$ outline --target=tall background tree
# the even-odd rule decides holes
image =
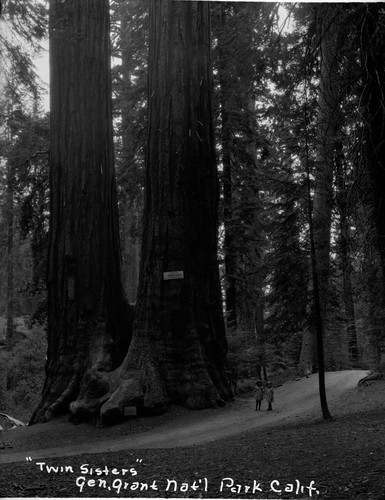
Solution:
[[[250,350],[250,360],[254,357],[253,364],[259,374],[265,364],[264,292],[265,278],[263,270],[263,255],[265,251],[265,231],[266,215],[261,201],[266,152],[266,142],[264,126],[257,118],[257,109],[260,103],[269,93],[264,71],[268,57],[262,49],[271,33],[272,20],[275,16],[275,10],[260,4],[244,3],[220,3],[212,5],[213,32],[215,41],[214,62],[216,73],[216,86],[215,90],[217,118],[217,138],[221,173],[220,177],[222,190],[221,216],[223,268],[227,334],[233,356],[233,348],[240,345]],[[245,374],[251,370],[246,363],[238,372]],[[237,36],[242,29],[243,37]]]

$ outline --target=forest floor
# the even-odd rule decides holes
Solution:
[[[378,381],[364,387],[357,387],[357,381],[367,374],[361,371],[328,372],[326,380],[329,408],[334,418],[328,422],[321,418],[317,391],[318,375],[287,383],[277,388],[272,412],[267,412],[265,403],[261,412],[255,412],[252,395],[240,397],[224,408],[196,412],[174,407],[167,414],[157,417],[136,419],[108,428],[98,429],[85,424],[75,426],[64,419],[9,431],[4,438],[13,446],[0,451],[0,497],[136,497],[255,498],[307,498],[385,500],[385,381]]]

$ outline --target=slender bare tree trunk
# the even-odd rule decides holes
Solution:
[[[330,257],[331,217],[333,202],[333,177],[335,154],[336,136],[339,126],[338,91],[337,56],[337,32],[334,21],[335,7],[326,5],[317,9],[321,27],[320,32],[321,39],[320,52],[321,63],[319,93],[319,107],[317,125],[317,155],[315,177],[315,186],[313,211],[314,237],[319,285],[321,311],[326,337],[332,344],[334,339],[329,339],[332,334],[329,327],[328,309],[329,291]],[[327,351],[327,358],[329,363],[333,363],[332,353]]]
[[[316,332],[317,360],[318,366],[320,399],[322,412],[325,419],[331,418],[327,405],[325,385],[324,337],[328,330],[328,303],[329,293],[331,214],[333,203],[333,176],[336,133],[339,123],[337,82],[338,78],[337,72],[338,66],[336,57],[337,51],[337,32],[335,28],[336,6],[326,4],[317,8],[318,19],[320,31],[320,77],[318,101],[319,105],[317,121],[317,148],[315,178],[314,201],[312,205],[310,193],[310,174],[308,165],[309,220],[314,302],[314,320]],[[307,344],[307,350],[315,345],[309,338]],[[309,359],[315,358],[309,351]]]

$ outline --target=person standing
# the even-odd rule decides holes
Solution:
[[[259,379],[256,383],[255,390],[255,398],[256,404],[255,411],[260,410],[261,408],[261,403],[264,397],[264,392],[263,388],[262,383]]]

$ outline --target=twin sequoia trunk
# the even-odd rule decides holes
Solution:
[[[169,0],[151,0],[150,5],[149,101],[149,120],[145,199],[144,230],[142,245],[140,276],[133,339],[124,363],[108,381],[110,389],[100,400],[101,405],[100,414],[102,423],[109,423],[121,417],[125,406],[136,406],[139,412],[150,413],[164,410],[168,403],[179,403],[191,408],[203,408],[222,404],[231,396],[224,370],[226,347],[217,259],[217,218],[218,184],[216,168],[210,95],[211,91],[209,5],[205,2],[176,2]],[[75,405],[71,405],[74,413],[94,404],[86,387]],[[89,382],[89,388],[103,385],[101,374],[94,373]]]
[[[130,324],[128,311],[121,285],[117,206],[113,161],[111,105],[109,35],[109,6],[107,0],[50,0],[51,130],[51,145],[50,183],[51,191],[50,234],[48,264],[48,355],[42,401],[32,417],[32,422],[45,421],[60,412],[65,412],[70,404],[79,394],[88,370],[111,371],[121,364],[127,350],[130,338]]]

